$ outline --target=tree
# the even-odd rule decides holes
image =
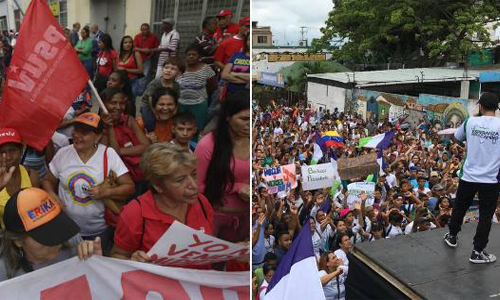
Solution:
[[[437,66],[442,65],[447,61],[456,61],[471,53],[479,52],[482,47],[493,45],[485,25],[494,22],[498,22],[500,18],[500,1],[496,0],[401,0],[397,1],[389,0],[334,0],[334,7],[325,23],[325,27],[321,28],[322,36],[315,44],[323,47],[333,41],[342,40],[342,47],[334,53],[334,58],[348,60],[353,60],[359,63],[371,62],[376,63],[397,62],[406,63],[417,60],[421,66]]]

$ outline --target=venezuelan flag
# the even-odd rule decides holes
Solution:
[[[329,132],[325,132],[322,136],[322,140],[325,146],[334,147],[343,147],[344,145],[343,141],[340,135],[335,131],[327,131]]]

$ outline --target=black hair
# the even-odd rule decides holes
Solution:
[[[403,221],[403,217],[399,212],[393,211],[392,211],[389,216],[389,223],[393,222],[398,223]]]
[[[104,89],[99,95],[103,101],[105,103],[111,100],[115,94],[121,93],[125,95],[126,95],[123,90],[116,88],[108,87]]]
[[[179,95],[177,91],[171,88],[166,88],[162,87],[155,90],[152,96],[152,110],[156,106],[158,102],[161,97],[167,95],[172,97],[173,98],[174,98],[175,105],[178,106],[178,103]]]
[[[140,27],[142,28],[143,26],[147,26],[149,30],[150,26],[149,23],[142,23]]]
[[[123,61],[123,60],[127,59],[132,55],[134,55],[134,50],[133,39],[131,36],[127,35],[121,39],[120,46],[119,55],[119,59]],[[131,40],[132,41],[132,45],[130,50],[130,54],[125,59],[124,54],[124,42],[127,38]]]
[[[266,275],[271,271],[276,271],[276,265],[272,264],[264,264],[263,267],[263,274]]]
[[[342,233],[338,234],[335,240],[335,246],[340,248],[340,245],[342,242],[343,237],[346,236],[350,238],[349,234],[344,232],[340,232]]]
[[[104,50],[114,50],[111,37],[109,34],[105,33],[100,35],[99,40],[104,44],[105,48]]]
[[[228,119],[232,116],[242,111],[250,108],[250,97],[249,90],[238,90],[228,94],[223,104],[216,129],[213,134],[214,142],[214,147],[210,163],[207,170],[206,175],[205,189],[204,193],[210,201],[212,205],[221,205],[225,191],[232,189],[235,183],[234,172],[234,160],[233,151],[234,145],[230,135]]]
[[[90,38],[90,31],[88,26],[86,26],[81,29],[81,30],[86,32],[88,38],[89,36]]]
[[[264,262],[266,263],[270,261],[277,260],[277,258],[276,254],[272,253],[273,252],[269,252],[265,254],[264,258]]]
[[[134,100],[135,102],[135,97],[132,91],[132,87],[128,73],[124,70],[116,70],[111,73],[112,74],[117,74],[119,77],[122,85],[121,89],[128,99],[127,104],[126,110],[126,114],[130,115],[135,117],[136,111],[135,105]],[[108,79],[109,81],[109,76]]]
[[[201,51],[199,44],[196,43],[193,43],[189,44],[186,48],[185,52],[186,54],[190,51],[197,51],[195,52],[200,53]]]
[[[212,20],[216,20],[216,17],[212,16],[209,16],[205,17],[202,23],[202,28],[205,29],[210,24]]]
[[[192,124],[196,125],[196,118],[192,113],[188,111],[184,111],[184,112],[177,113],[173,118],[173,122],[174,126],[185,123]]]

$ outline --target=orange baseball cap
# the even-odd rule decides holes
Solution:
[[[8,143],[15,143],[22,144],[21,136],[17,130],[12,128],[4,128],[0,129],[0,145],[2,145]]]
[[[47,192],[38,188],[29,188],[17,192],[12,195],[6,203],[3,218],[5,226],[8,231],[19,233],[26,233],[32,238],[39,243],[46,246],[54,246],[59,245],[67,241],[78,233],[80,229],[76,223],[62,210],[58,202],[51,198]]]
[[[100,122],[101,119],[99,115],[95,113],[89,112],[80,115],[73,121],[73,125],[77,126],[81,124],[86,125],[81,127],[88,129],[91,131],[98,129],[103,126]]]
[[[232,11],[228,9],[224,9],[216,16],[218,17],[222,17],[230,15],[232,15]]]

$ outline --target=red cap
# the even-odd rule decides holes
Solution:
[[[240,26],[244,26],[249,27],[250,25],[250,16],[245,16],[243,17],[239,20],[239,24]]]
[[[223,17],[227,16],[232,15],[232,14],[231,10],[227,9],[223,9],[217,16],[218,17]]]
[[[0,145],[2,145],[8,143],[15,143],[22,144],[21,137],[18,131],[14,129],[10,128],[3,128],[1,129],[0,130]]]

